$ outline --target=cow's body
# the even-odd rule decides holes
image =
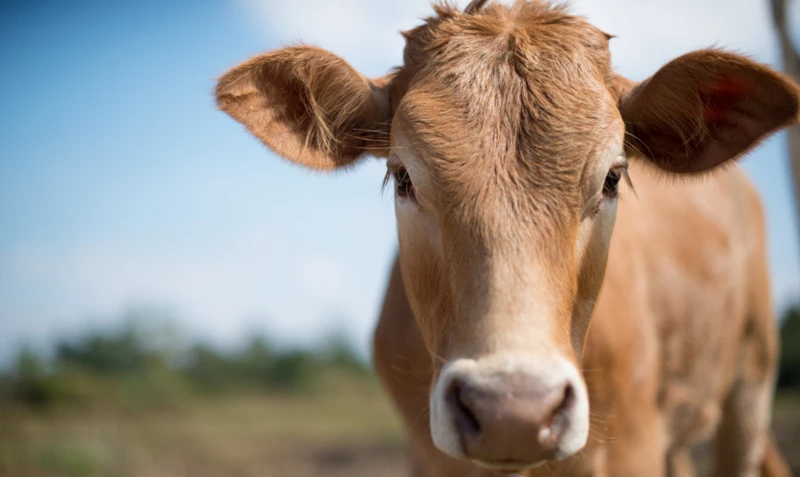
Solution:
[[[700,181],[671,181],[635,162],[630,173],[637,192],[623,190],[604,283],[589,330],[583,364],[592,410],[590,440],[585,451],[565,461],[552,464],[529,475],[662,476],[671,464],[674,474],[683,476],[687,447],[723,429],[728,442],[720,442],[720,464],[734,465],[735,460],[747,457],[749,426],[758,425],[770,408],[777,351],[776,327],[770,299],[762,211],[756,194],[738,168],[731,168]],[[375,338],[374,352],[377,369],[409,431],[416,475],[423,476],[484,476],[479,468],[448,458],[432,446],[427,416],[432,374],[431,360],[405,296],[399,265],[395,264]],[[728,397],[743,407],[725,406]]]

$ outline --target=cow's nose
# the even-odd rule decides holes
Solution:
[[[507,381],[511,386],[484,386],[461,377],[456,378],[451,382],[447,392],[446,402],[452,413],[455,428],[459,435],[465,456],[470,459],[494,465],[513,467],[517,464],[529,465],[553,458],[567,424],[567,416],[575,400],[575,391],[569,382],[565,381],[558,385],[544,387],[525,385],[524,380],[518,380],[511,376]]]

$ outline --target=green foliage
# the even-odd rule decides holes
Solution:
[[[778,381],[778,386],[784,388],[791,388],[800,389],[800,307],[795,306],[788,309],[783,318],[781,333],[781,354],[780,369]]]
[[[327,375],[348,375],[358,379],[370,379],[371,373],[368,367],[343,338],[332,338],[317,350],[291,349],[277,350],[262,336],[256,336],[239,348],[227,352],[201,343],[186,348],[175,349],[177,340],[161,340],[158,333],[131,324],[118,329],[93,331],[56,343],[52,359],[46,360],[28,348],[22,349],[13,368],[0,376],[0,399],[39,408],[65,404],[100,404],[132,409],[173,406],[189,398],[200,396],[212,396],[234,392],[311,392]]]
[[[329,363],[338,368],[349,371],[355,374],[367,374],[371,373],[371,369],[365,365],[364,361],[355,353],[352,343],[348,341],[346,337],[334,335],[327,340],[324,353]]]
[[[276,358],[269,372],[265,377],[268,383],[281,390],[306,388],[315,372],[320,371],[323,366],[331,363],[325,363],[317,356],[305,351],[296,350],[281,355]]]
[[[94,333],[89,333],[73,341],[62,341],[56,345],[56,363],[61,367],[76,367],[102,375],[116,375],[140,372],[147,368],[149,362],[158,358],[157,353],[146,349],[141,334],[131,327],[127,327],[118,332],[113,331],[106,334]]]
[[[12,399],[26,402],[33,406],[43,406],[49,404],[53,396],[51,389],[51,384],[41,359],[29,348],[25,347],[20,352],[16,362],[14,375],[3,380],[14,384],[9,387],[8,393]]]
[[[347,342],[340,339],[332,340],[318,351],[297,349],[277,351],[261,336],[251,339],[240,351],[224,354],[206,345],[196,345],[190,349],[188,362],[182,369],[187,378],[196,386],[206,392],[215,393],[232,389],[250,388],[280,391],[307,390],[313,386],[315,378],[334,370],[357,376],[365,376],[370,374],[369,368],[355,353]]]

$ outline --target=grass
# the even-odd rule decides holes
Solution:
[[[337,387],[333,392],[289,395],[240,394],[208,399],[192,399],[174,407],[140,412],[108,408],[58,410],[43,413],[17,408],[0,408],[0,477],[111,477],[210,476],[319,475],[321,471],[333,476],[382,475],[389,477],[403,475],[403,438],[401,428],[376,382],[370,380]]]
[[[36,411],[20,407],[0,407],[0,477],[209,477],[214,476],[247,477],[264,476],[397,477],[406,476],[404,438],[402,429],[381,389],[373,379],[334,376],[326,377],[329,382],[313,391],[287,394],[244,393],[228,394],[211,398],[188,398],[182,402],[152,408],[108,405],[72,406]],[[800,397],[796,394],[782,394],[776,401],[775,422],[777,435],[784,452],[792,462],[796,473],[800,471]]]

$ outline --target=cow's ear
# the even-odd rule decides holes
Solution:
[[[643,155],[661,169],[679,173],[695,173],[709,170],[741,155],[771,133],[798,120],[800,89],[784,76],[741,56],[716,50],[702,50],[685,55],[667,64],[652,77],[638,85],[625,88],[620,100],[620,111],[626,124],[629,153]]]
[[[251,59],[227,72],[219,81],[216,88],[217,105],[224,111],[247,127],[250,132],[276,153],[295,163],[314,169],[325,170],[349,165],[366,153],[381,156],[388,155],[391,112],[388,76],[372,82],[357,72],[341,58],[322,49],[305,46],[298,46],[273,51]]]

